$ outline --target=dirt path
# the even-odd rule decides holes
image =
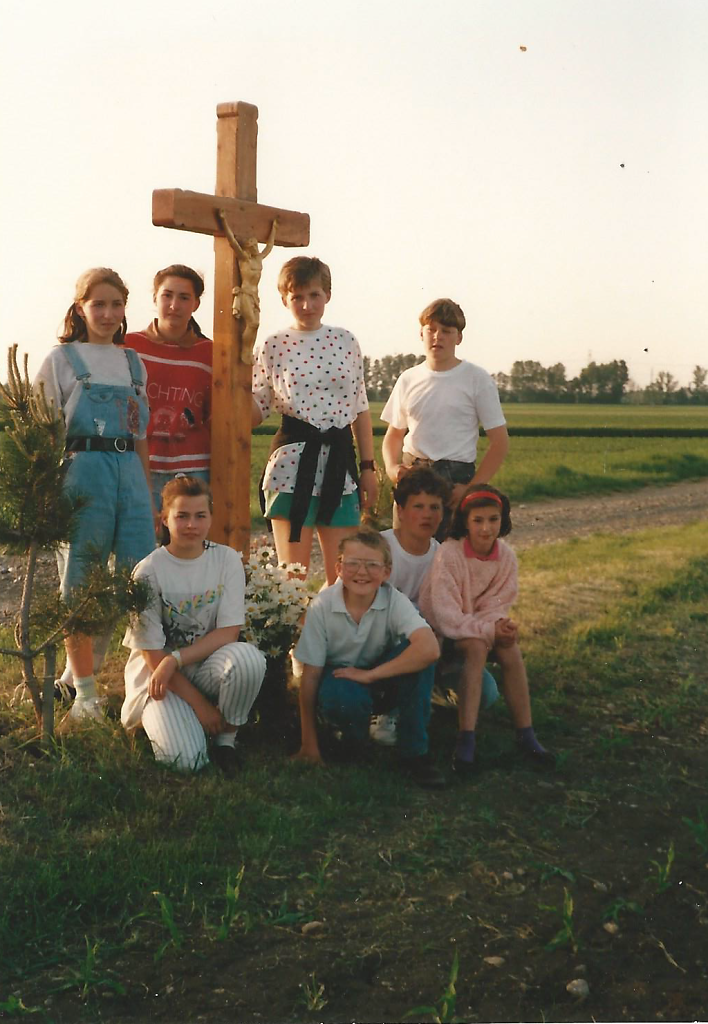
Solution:
[[[601,531],[624,532],[664,525],[674,525],[708,518],[708,480],[683,482],[665,487],[652,486],[634,491],[602,496],[550,500],[512,506],[513,531],[510,539],[517,550],[539,543],[550,543]],[[15,614],[21,594],[21,559],[0,554],[0,622]],[[57,586],[54,556],[42,556],[39,572],[39,584]],[[313,553],[312,571],[319,574],[322,570],[321,559],[317,548]]]
[[[708,518],[708,480],[682,482],[667,486],[650,486],[639,490],[599,496],[543,501],[512,506],[513,531],[510,539],[516,549],[522,549],[537,543],[551,543],[600,531],[622,533],[664,525],[675,525]]]

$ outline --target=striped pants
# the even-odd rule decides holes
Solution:
[[[182,671],[192,684],[218,706],[227,723],[237,726],[244,724],[261,687],[266,668],[266,658],[255,646],[244,642],[236,642],[222,646],[202,662],[184,667]],[[161,701],[149,699],[142,713],[142,724],[151,743],[156,760],[180,770],[191,771],[199,770],[208,763],[206,735],[193,709],[184,700],[169,691]]]

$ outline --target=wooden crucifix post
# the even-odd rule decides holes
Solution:
[[[211,537],[247,554],[250,540],[251,367],[242,349],[243,320],[235,319],[232,313],[234,290],[241,285],[239,269],[233,250],[220,225],[219,211],[223,211],[234,238],[269,243],[274,221],[277,221],[274,244],[286,246],[307,246],[309,242],[309,215],[257,204],[256,166],[258,108],[242,101],[217,105],[217,170],[215,196],[169,188],[153,191],[152,218],[154,225],[214,235],[215,263],[214,294],[211,481],[214,498],[214,518]]]

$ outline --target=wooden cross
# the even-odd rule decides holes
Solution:
[[[242,101],[217,105],[217,168],[215,196],[172,188],[153,191],[152,222],[158,226],[214,235],[215,265],[214,292],[211,482],[214,499],[214,517],[211,538],[248,554],[250,538],[251,384],[251,366],[241,359],[242,322],[232,316],[233,289],[241,284],[238,266],[232,249],[219,224],[216,213],[222,209],[236,239],[256,238],[261,243],[268,241],[273,223],[277,219],[275,245],[306,247],[309,243],[309,215],[258,204],[256,183],[257,107]]]

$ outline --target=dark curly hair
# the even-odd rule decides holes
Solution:
[[[393,489],[393,499],[399,507],[404,508],[409,498],[413,495],[424,493],[437,496],[441,498],[443,505],[447,505],[451,494],[451,486],[442,476],[429,468],[424,467],[413,469],[404,475],[399,482]]]
[[[494,506],[501,509],[501,524],[499,536],[503,537],[508,535],[511,531],[512,527],[509,498],[499,490],[488,484],[480,483],[469,486],[456,508],[453,517],[448,536],[455,539],[459,539],[467,536],[467,523],[471,509]],[[475,497],[478,493],[480,497]]]

